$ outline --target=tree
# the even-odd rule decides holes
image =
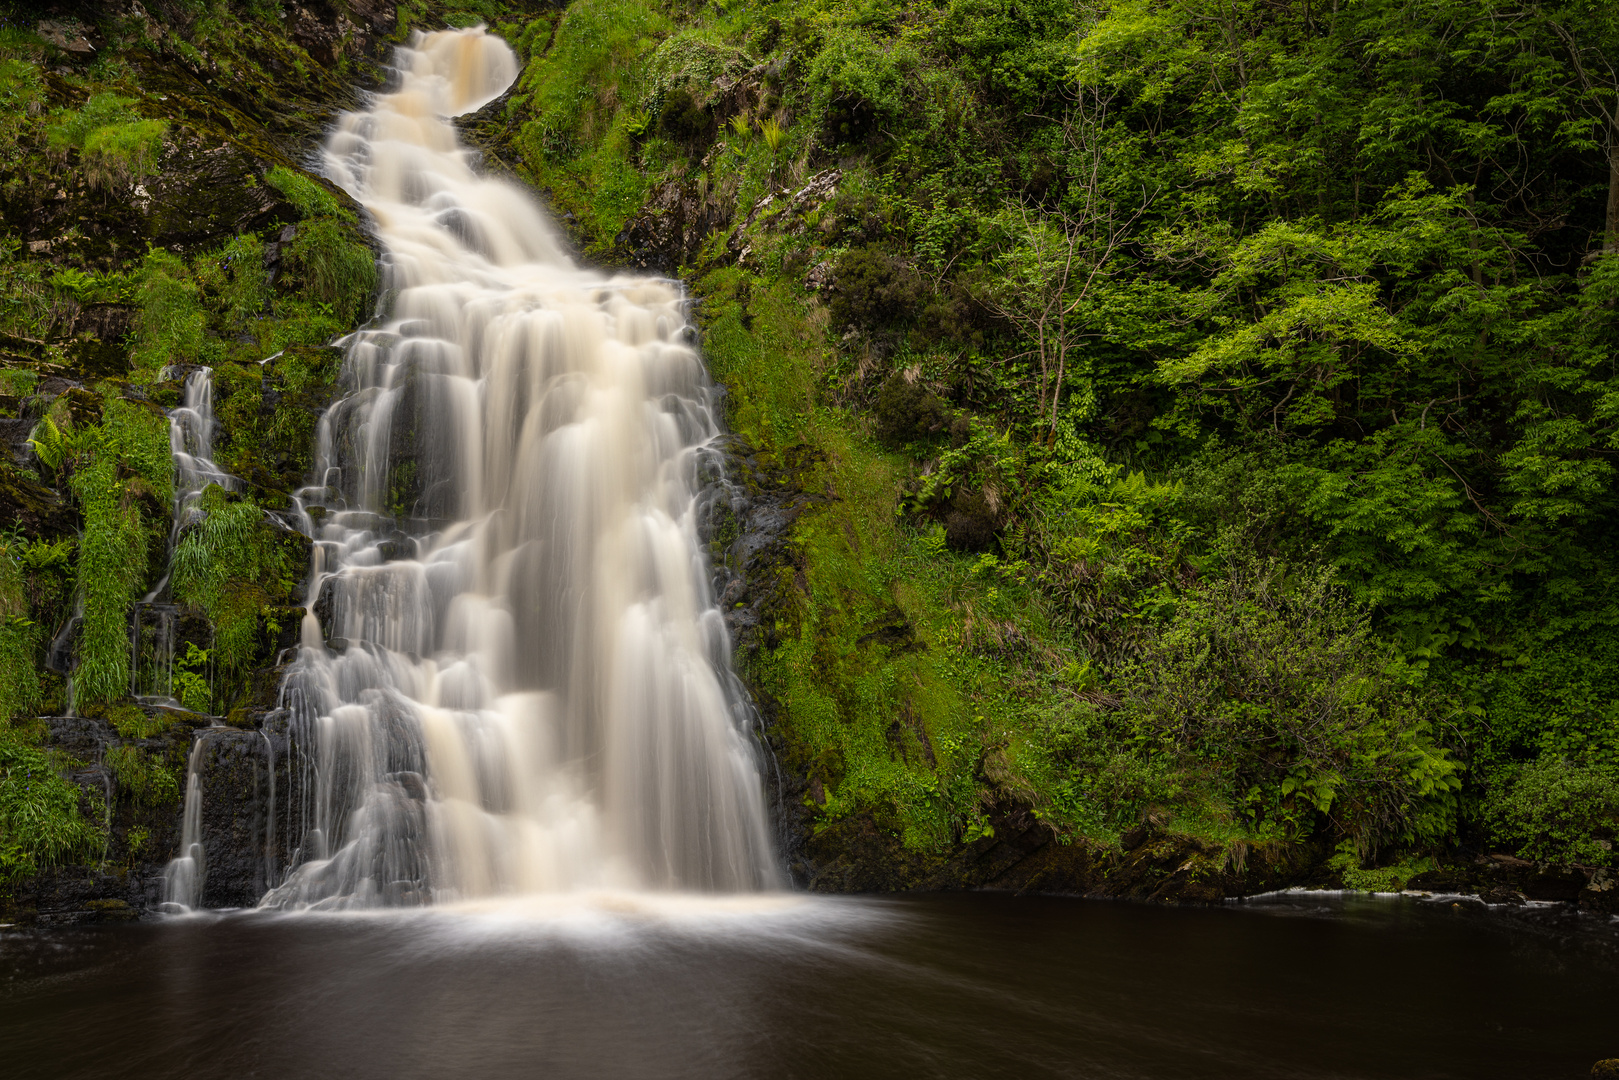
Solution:
[[[1603,252],[1619,253],[1619,70],[1614,66],[1619,58],[1619,14],[1611,3],[1576,0],[1549,21],[1550,27],[1566,48],[1581,91],[1578,104],[1594,120],[1609,162],[1609,180],[1606,207]]]
[[[1150,207],[1156,194],[1141,185],[1137,202],[1127,211],[1110,188],[1105,134],[1112,91],[1094,83],[1080,85],[1070,98],[1070,107],[1059,120],[1061,144],[1067,164],[1065,190],[1050,204],[1025,193],[1012,201],[1002,216],[1002,228],[1010,239],[997,260],[999,278],[989,296],[989,308],[1012,325],[1035,348],[1008,358],[1009,362],[1033,355],[1039,364],[1038,409],[1042,425],[1049,413],[1048,439],[1056,436],[1062,390],[1072,351],[1081,339],[1096,332],[1084,315],[1100,286],[1120,269],[1115,258],[1132,229]]]

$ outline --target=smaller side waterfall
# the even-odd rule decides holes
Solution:
[[[203,490],[212,483],[231,491],[236,485],[235,479],[218,467],[211,458],[214,428],[212,369],[204,366],[186,375],[183,404],[169,411],[171,452],[175,469],[175,498],[169,545],[170,559],[183,528],[190,522]],[[157,586],[136,606],[131,621],[131,694],[143,702],[178,706],[174,696],[173,673],[179,608],[168,599],[172,563]],[[199,766],[206,736],[199,732],[189,755],[179,855],[166,868],[163,899],[169,910],[188,910],[200,904],[206,871],[202,834],[202,793]]]
[[[186,522],[188,512],[208,483],[217,484],[229,490],[235,488],[235,478],[223,472],[212,460],[212,439],[216,424],[213,407],[213,370],[202,366],[188,375],[185,383],[183,404],[170,411],[170,442],[176,470],[174,526],[176,533]]]
[[[203,490],[211,483],[232,491],[238,482],[212,461],[212,439],[216,424],[213,407],[213,370],[204,366],[186,375],[183,404],[169,411],[171,452],[175,469],[175,496],[169,544],[171,556],[181,531],[190,520]],[[131,695],[142,702],[178,706],[174,690],[173,675],[179,610],[168,598],[170,571],[166,570],[158,585],[135,606],[131,621]]]
[[[189,755],[179,854],[165,869],[163,896],[164,907],[172,912],[194,909],[200,902],[206,871],[202,834],[202,799],[199,769],[204,740],[200,732]]]

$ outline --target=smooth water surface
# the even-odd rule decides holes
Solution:
[[[1613,925],[1549,909],[1507,915],[1414,901],[1291,897],[1217,910],[1166,909],[1073,899],[971,895],[832,900],[779,894],[725,899],[607,895],[416,912],[293,917],[261,912],[120,927],[0,932],[0,1035],[5,1077],[357,1077],[562,1077],[1401,1077],[1584,1077],[1595,1059],[1619,1055],[1619,969]]]

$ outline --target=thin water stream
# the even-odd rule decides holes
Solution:
[[[212,459],[212,446],[216,423],[213,407],[213,370],[202,366],[185,374],[182,404],[169,411],[171,456],[174,464],[174,503],[168,548],[171,558],[181,531],[193,520],[202,492],[211,484],[233,491],[237,486],[236,479],[223,471]],[[135,607],[131,620],[131,695],[144,703],[178,706],[173,682],[179,611],[169,595],[172,567],[167,569],[158,583]]]

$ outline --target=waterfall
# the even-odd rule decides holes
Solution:
[[[217,466],[211,458],[214,428],[212,368],[200,367],[185,376],[183,404],[169,411],[171,457],[175,468],[174,503],[169,544],[170,555],[204,488],[213,483],[231,491],[237,482]],[[177,705],[172,685],[178,610],[165,598],[170,576],[167,570],[155,588],[135,606],[131,621],[131,695],[146,703]]]
[[[203,490],[211,483],[232,490],[236,480],[218,468],[211,458],[214,428],[212,368],[200,367],[185,376],[183,404],[169,411],[171,456],[175,467],[173,517],[168,546],[171,560],[175,544]],[[168,569],[156,587],[135,608],[131,620],[131,695],[148,704],[179,705],[173,694],[173,671],[178,609],[165,598],[171,573]],[[170,910],[190,910],[200,903],[206,870],[202,840],[202,796],[199,770],[205,735],[198,733],[188,759],[179,854],[164,871],[163,905]]]
[[[284,881],[263,899],[263,906],[327,908],[431,903],[483,896],[605,887],[723,891],[769,888],[778,883],[748,705],[730,672],[729,644],[695,526],[699,471],[716,456],[716,395],[699,358],[678,282],[601,274],[572,263],[534,199],[513,184],[475,174],[448,118],[490,102],[517,78],[516,56],[481,28],[420,35],[397,52],[398,85],[364,112],[344,115],[325,147],[325,171],[371,213],[383,248],[385,312],[346,341],[345,390],[319,425],[315,485],[297,494],[316,549],[301,651],[281,691],[302,763],[303,826]]]
[[[163,892],[164,907],[172,911],[185,911],[196,907],[200,903],[206,869],[202,839],[202,799],[199,766],[202,756],[205,737],[199,732],[189,755],[179,854],[165,869]]]

